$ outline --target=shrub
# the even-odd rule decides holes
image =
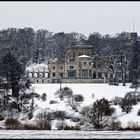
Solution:
[[[65,114],[65,111],[57,110],[53,112],[52,113],[52,118],[55,119],[59,119],[64,120],[66,112]]]
[[[140,116],[140,110],[139,108],[137,115]]]
[[[2,115],[0,115],[0,121],[3,121],[5,117]]]
[[[93,92],[92,94],[92,98],[96,97],[95,96]]]
[[[67,124],[63,121],[59,121],[56,123],[56,128],[59,130],[65,129],[64,128],[66,125]]]
[[[60,90],[62,91],[58,90],[56,91],[55,95],[59,97],[61,101],[62,100],[65,98],[68,98],[72,96],[73,92],[72,89],[68,88],[69,87],[65,87]]]
[[[38,130],[40,128],[36,125],[30,124],[24,124],[22,125],[23,129],[28,130]]]
[[[124,98],[123,98],[121,103],[120,106],[122,110],[122,112],[124,112],[128,113],[134,108],[132,106],[133,102],[132,104],[131,100]]]
[[[86,106],[82,108],[79,113],[83,115],[85,115],[90,111],[90,107],[88,106]]]
[[[17,119],[12,118],[8,118],[4,121],[6,122],[4,123],[6,127],[6,129],[15,129],[19,128],[21,124]]]
[[[72,95],[74,96],[74,100],[77,102],[83,102],[84,98],[83,96],[79,94],[74,94],[76,95]]]
[[[120,105],[122,101],[122,98],[120,97],[114,96],[116,97],[109,102],[112,103],[115,105]]]
[[[68,126],[67,124],[64,128],[64,130],[80,130],[80,128],[81,130],[80,125],[76,124],[78,125],[72,126]]]
[[[107,99],[103,98],[99,100],[96,100],[96,102],[94,102],[92,106],[86,115],[89,119],[89,123],[93,125],[95,128],[100,129],[101,129],[111,124],[111,116],[114,112],[115,111],[113,107],[112,109],[109,104],[109,101]]]
[[[31,112],[30,111],[27,115],[29,120],[33,118],[33,113]]]
[[[41,112],[36,115],[37,120],[37,124],[35,125],[37,125],[39,129],[44,130],[51,130],[51,113],[44,111]]]
[[[52,100],[48,103],[53,104],[57,104],[58,102],[59,101]]]
[[[37,120],[37,124],[36,125],[38,126],[39,130],[51,130],[51,124],[48,120],[40,119],[42,120]]]
[[[42,101],[46,101],[47,97],[46,93],[43,93],[41,97]]]
[[[80,118],[78,117],[71,117],[71,121],[75,122],[79,122],[80,120]]]
[[[139,131],[140,129],[140,124],[139,126],[138,122],[136,122],[130,121],[132,122],[128,122],[128,126],[122,130],[132,130]]]

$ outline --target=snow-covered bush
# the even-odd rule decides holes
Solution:
[[[36,115],[36,121],[37,123],[36,124],[40,130],[51,130],[51,113],[49,112],[43,111],[41,112]]]
[[[131,100],[132,99],[129,99],[123,98],[121,103],[120,106],[122,110],[122,112],[130,113],[129,112],[134,108],[132,106],[133,104]]]
[[[80,121],[80,117],[72,116],[71,119],[71,121],[75,122],[79,122]]]
[[[70,126],[66,125],[64,128],[64,130],[80,130],[81,129],[79,124],[74,125],[76,126]]]
[[[19,128],[21,124],[17,119],[11,118],[7,118],[4,123],[6,127],[6,129],[15,129]]]
[[[78,106],[79,108],[80,104],[74,100],[73,96],[69,98],[68,98],[66,102],[68,106],[70,106],[76,113],[78,110]]]
[[[140,101],[140,92],[138,91],[133,91],[135,92],[130,91],[129,93],[128,91],[124,97],[126,99],[130,100],[134,106],[135,105]]]
[[[78,112],[83,115],[89,114],[87,113],[90,111],[90,107],[89,106],[85,106]]]
[[[56,91],[55,95],[59,97],[61,101],[62,100],[65,98],[68,98],[72,96],[73,94],[72,88],[71,90],[69,87],[66,87],[62,88],[60,91],[60,89]]]
[[[66,112],[65,114],[65,111],[57,110],[53,112],[52,113],[52,119],[59,119],[64,120]]]
[[[92,98],[96,97],[95,96],[94,92],[93,94],[92,92]]]
[[[137,113],[138,116],[140,116],[140,108]]]
[[[84,101],[84,97],[80,94],[77,94],[73,95],[75,101],[78,102],[83,102]]]
[[[90,107],[90,110],[84,115],[89,119],[89,123],[93,125],[94,127],[98,129],[102,129],[110,125],[111,123],[112,114],[115,112],[114,108],[110,107],[109,102],[107,99],[103,98],[99,100],[95,100],[97,101],[93,103],[92,107]]]
[[[42,101],[46,101],[47,99],[47,94],[45,93],[43,93],[41,97]]]
[[[60,120],[56,123],[56,128],[59,130],[65,129],[63,128],[66,127],[66,122],[61,120]]]
[[[50,103],[51,104],[55,104],[60,103],[58,101],[54,100],[50,100],[49,104]]]
[[[115,96],[114,99],[113,98],[110,102],[110,104],[116,105],[120,105],[122,101],[122,98],[120,97]]]

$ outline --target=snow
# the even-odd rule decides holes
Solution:
[[[82,102],[80,106],[82,107],[90,105],[96,100],[98,99],[105,98],[109,100],[113,99],[115,96],[120,97],[124,97],[124,96],[127,92],[134,91],[134,89],[129,88],[130,86],[130,84],[126,84],[126,86],[122,86],[121,84],[118,86],[111,86],[107,84],[92,84],[94,83],[88,84],[67,84],[62,83],[61,88],[66,87],[66,86],[72,89],[74,95],[75,94],[79,94],[83,95],[84,99],[83,104]],[[35,92],[41,95],[44,93],[48,94],[47,95],[47,99],[44,103],[41,99],[34,102],[38,105],[38,109],[47,109],[52,111],[59,110],[65,111],[70,113],[76,115],[74,111],[68,106],[67,105],[65,101],[60,101],[60,99],[59,98],[55,96],[55,92],[60,89],[60,84],[35,84],[31,85],[33,86]],[[138,109],[140,109],[140,104],[138,104],[134,106],[131,112],[127,114],[121,111],[121,108],[117,105],[111,105],[116,108],[116,113],[118,117],[118,121],[119,119],[122,123],[122,126],[125,127],[129,125],[127,124],[131,121],[135,122],[139,122],[139,116],[137,116]],[[48,103],[52,100],[54,100],[58,102],[59,103],[53,104]],[[70,124],[70,120],[66,120],[66,123]],[[55,126],[53,126],[54,130],[55,128]],[[93,95],[94,93],[94,97]],[[55,123],[53,124],[55,125]]]
[[[81,55],[76,58],[92,58],[89,56],[85,55]]]
[[[114,139],[112,138],[119,139],[138,139],[140,138],[140,133],[138,130],[137,132],[133,131],[62,131],[64,130],[58,131],[54,130],[50,131],[44,130],[41,131],[37,130],[0,130],[1,138],[2,139],[28,139],[26,138],[31,139],[110,139],[108,138]]]
[[[28,90],[28,93],[32,91],[37,93],[41,95],[40,96],[44,93],[46,93],[47,97],[47,99],[48,100],[44,101],[40,98],[39,99],[35,98],[34,100],[35,104],[34,105],[35,109],[34,111],[34,115],[33,119],[29,120],[27,120],[26,114],[19,114],[20,118],[19,120],[23,123],[31,123],[35,122],[35,116],[39,113],[43,111],[46,111],[53,112],[57,110],[58,111],[64,111],[74,117],[81,115],[78,113],[80,112],[75,112],[71,107],[67,105],[66,99],[62,101],[55,95],[55,92],[60,89],[60,84],[53,84],[47,83],[49,84],[32,84],[32,86],[30,90]],[[134,91],[134,89],[130,88],[130,84],[127,83],[126,86],[122,86],[122,84],[119,84],[119,86],[114,86],[106,84],[94,84],[96,83],[87,84],[83,83],[79,84],[74,84],[62,83],[61,86],[62,88],[67,87],[71,88],[73,92],[73,94],[79,94],[83,95],[84,99],[84,100],[80,105],[79,109],[83,108],[82,107],[91,105],[95,101],[98,99],[105,98],[109,100],[115,99],[114,98],[115,96],[120,97],[124,97],[124,96],[127,92]],[[122,111],[119,105],[112,105],[116,110],[116,114],[118,118],[119,121],[121,121],[121,124],[123,128],[127,127],[132,121],[140,125],[140,116],[137,116],[137,113],[140,108],[140,104],[136,104],[138,105],[133,105],[133,108],[130,113],[127,114],[123,112]],[[72,119],[65,119],[65,123],[69,125],[73,125],[77,123],[75,121],[75,123],[70,120]],[[56,123],[59,121],[57,120],[52,120],[52,129],[55,130],[56,130]],[[54,104],[50,104],[50,101],[53,100],[57,102]],[[0,126],[3,127],[4,123],[2,122],[0,122]]]
[[[48,70],[48,65],[44,63],[38,64],[34,63],[36,64],[32,64],[27,67],[26,70],[27,72],[27,70],[32,71],[32,70],[36,71],[41,70],[39,71]]]

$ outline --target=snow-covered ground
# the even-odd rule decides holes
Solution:
[[[62,131],[53,131],[41,130],[43,131],[35,130],[0,130],[0,138],[3,139],[36,139],[114,139],[112,138],[119,139],[139,139],[140,137],[140,132],[130,131]]]
[[[83,95],[84,99],[83,103],[81,103],[81,107],[86,106],[92,104],[95,100],[103,98],[103,97],[109,100],[113,99],[115,96],[120,97],[124,97],[125,94],[130,91],[134,91],[134,89],[129,88],[130,86],[130,84],[125,85],[127,86],[122,86],[121,84],[118,86],[111,86],[107,84],[66,84],[62,83],[62,88],[67,86],[73,90],[73,94],[79,94]],[[55,92],[59,89],[60,89],[60,84],[33,84],[32,87],[33,87],[35,92],[41,95],[44,93],[48,94],[47,95],[47,99],[44,103],[40,100],[36,100],[36,102],[34,102],[38,105],[38,109],[36,113],[42,109],[46,109],[48,108],[52,110],[62,110],[70,113],[74,113],[70,107],[66,105],[67,104],[63,101],[59,101],[61,100],[59,98],[55,96]],[[132,121],[137,123],[140,124],[140,117],[138,116],[137,115],[138,109],[140,109],[140,104],[138,104],[134,106],[131,112],[127,114],[122,112],[120,107],[118,105],[114,106],[114,105],[112,106],[116,108],[116,111],[118,118],[122,123],[122,126],[125,127],[129,124],[128,123]],[[50,100],[55,100],[59,102],[56,104],[49,104]],[[68,122],[71,123],[73,122]],[[94,93],[94,97],[93,95]],[[76,116],[76,113],[75,114]]]

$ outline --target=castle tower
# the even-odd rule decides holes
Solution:
[[[137,38],[137,33],[135,32],[133,32],[129,35],[131,35],[131,59],[130,74],[130,79],[133,84],[137,78],[138,80],[139,70],[138,72],[139,68],[138,70],[139,66],[139,42]]]

